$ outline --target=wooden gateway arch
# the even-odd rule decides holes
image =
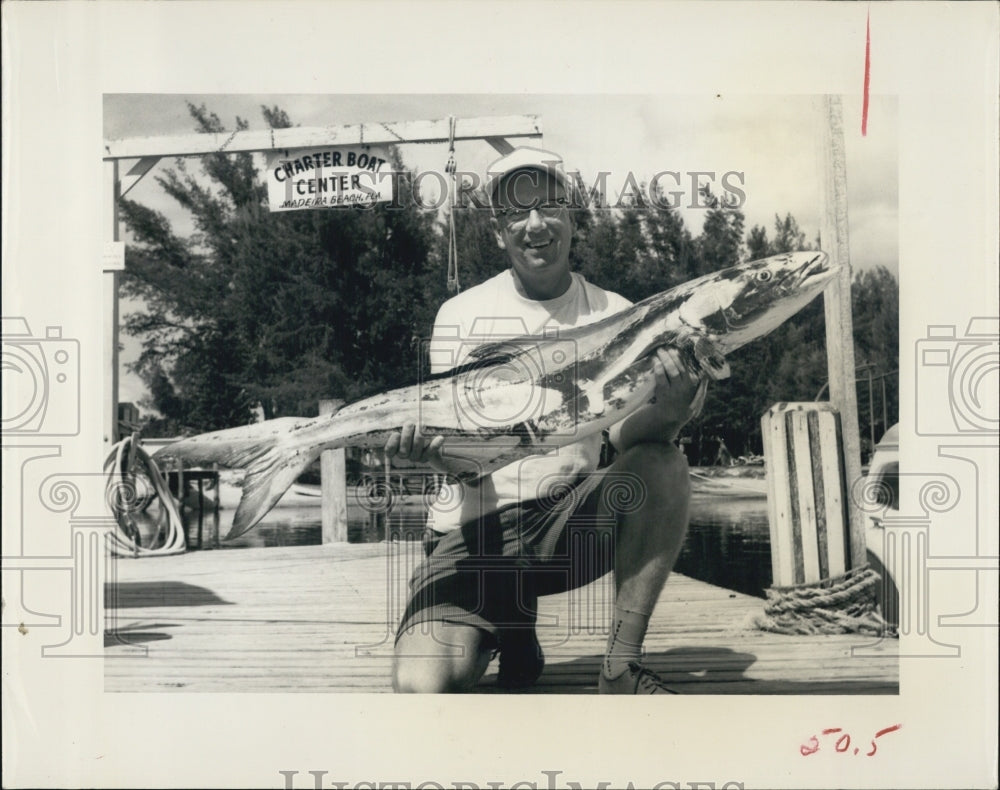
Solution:
[[[445,143],[483,139],[503,155],[514,148],[507,138],[540,138],[542,134],[538,117],[533,115],[515,116],[483,117],[288,128],[105,140],[104,147],[105,252],[103,260],[105,327],[104,382],[105,390],[105,410],[103,440],[105,456],[118,440],[118,353],[119,327],[118,294],[119,272],[124,269],[124,243],[120,241],[118,202],[164,157],[195,157],[219,153],[270,153],[322,147],[353,145],[394,145],[418,143]],[[120,173],[121,163],[135,160],[124,174]]]

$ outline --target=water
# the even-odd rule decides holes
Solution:
[[[772,571],[766,497],[736,498],[718,498],[694,496],[692,500],[689,530],[674,570],[679,573],[738,592],[763,598],[765,589],[772,584]]]
[[[695,495],[692,499],[689,530],[675,569],[679,573],[735,591],[764,598],[764,589],[770,586],[772,579],[766,497],[731,498]],[[278,506],[254,529],[234,540],[221,542],[218,548],[231,549],[235,548],[319,545],[322,540],[318,506]],[[384,538],[384,528],[370,519],[368,510],[349,491],[348,516],[348,537],[351,542],[376,542]],[[423,522],[423,504],[420,496],[398,499],[392,515],[393,530],[401,527],[415,539],[420,538]],[[206,524],[204,536],[205,549],[213,547],[211,529]],[[233,512],[224,510],[222,517],[222,533],[226,531]]]

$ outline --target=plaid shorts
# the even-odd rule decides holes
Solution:
[[[438,533],[428,528],[423,538],[424,558],[414,571],[410,584],[410,599],[396,635],[423,622],[444,622],[476,626],[496,637],[501,628],[523,627],[535,622],[537,597],[564,592],[590,583],[614,569],[615,518],[598,515],[604,469],[584,477],[554,497],[519,503],[489,514],[447,533]]]

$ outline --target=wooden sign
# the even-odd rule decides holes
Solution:
[[[268,155],[266,177],[268,192],[269,207],[272,212],[306,209],[367,206],[392,200],[394,178],[387,148],[356,145],[273,152]]]

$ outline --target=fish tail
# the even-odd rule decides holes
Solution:
[[[189,465],[204,466],[215,464],[228,468],[246,469],[242,497],[235,514],[233,524],[226,536],[227,540],[241,535],[259,522],[319,454],[320,449],[307,450],[295,436],[296,431],[309,425],[310,421],[291,417],[270,420],[262,423],[214,432],[179,440],[160,449],[156,456],[179,458]]]
[[[271,509],[318,455],[318,451],[312,454],[298,451],[289,452],[279,446],[266,447],[246,468],[242,496],[234,516],[233,524],[225,537],[231,539],[243,534],[257,524]]]

